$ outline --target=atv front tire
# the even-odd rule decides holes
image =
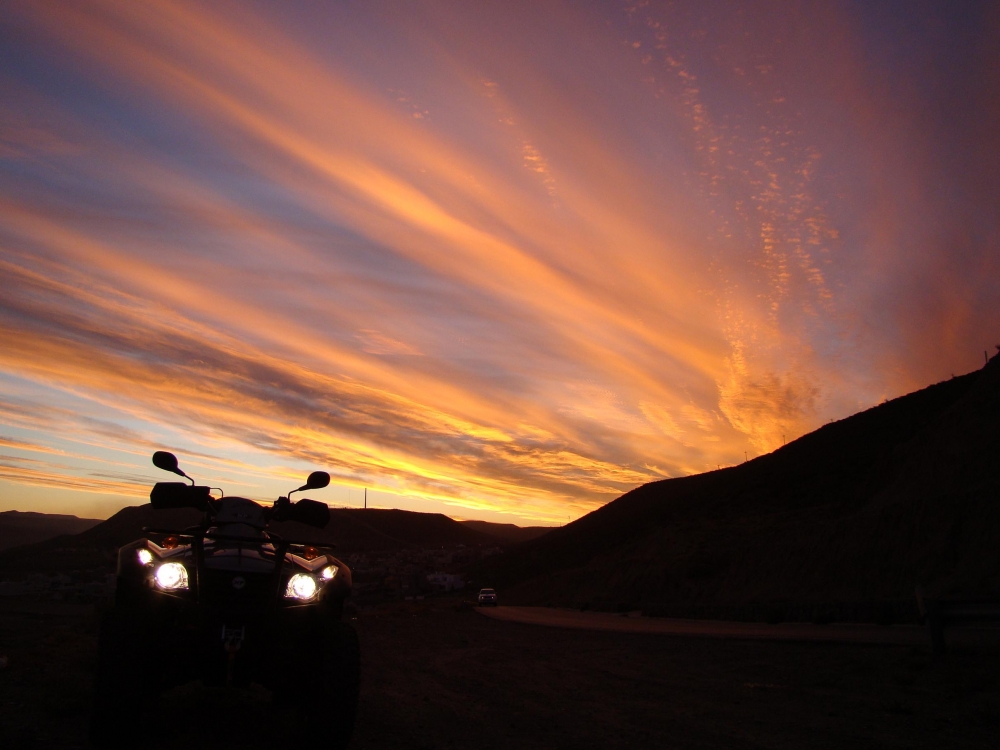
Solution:
[[[293,708],[300,717],[296,723],[302,735],[301,741],[321,750],[345,750],[349,745],[356,719],[360,682],[360,650],[357,634],[353,626],[337,621],[329,625],[315,641],[303,640],[300,647],[313,650],[309,672],[297,675],[292,683],[277,690],[274,696],[276,704],[288,708]]]
[[[142,710],[149,704],[151,696],[147,691],[150,683],[145,668],[150,660],[149,647],[144,636],[141,616],[132,608],[116,607],[106,611],[101,623],[98,647],[98,661],[94,685],[93,706],[89,735],[92,746],[101,749],[134,746]]]
[[[360,685],[360,647],[356,630],[347,623],[337,622],[327,638],[325,661],[326,677],[328,684],[332,709],[330,718],[333,742],[331,747],[337,750],[347,748],[354,729],[358,705]]]

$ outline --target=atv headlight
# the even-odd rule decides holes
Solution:
[[[187,570],[183,564],[175,562],[168,562],[159,566],[156,570],[154,577],[156,583],[161,589],[170,590],[188,589],[189,587]]]
[[[313,598],[317,591],[318,587],[316,579],[310,575],[302,573],[296,573],[289,579],[285,593],[285,597],[297,599],[305,601]]]
[[[145,566],[150,564],[153,560],[153,556],[151,552],[147,549],[143,548],[138,550],[137,555],[139,561],[141,565]]]
[[[323,568],[320,572],[320,577],[325,581],[332,580],[336,576],[338,571],[338,567],[334,565],[330,565]]]

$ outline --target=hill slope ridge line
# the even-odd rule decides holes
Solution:
[[[89,519],[67,514],[51,514],[28,511],[9,510],[0,512],[0,550],[35,543],[61,535],[78,533],[100,523],[99,519]]]
[[[596,511],[489,564],[484,573],[496,584],[508,590],[504,601],[527,604],[665,606],[714,606],[787,601],[881,601],[910,599],[917,583],[936,594],[1000,591],[1000,565],[992,551],[1000,534],[998,513],[1000,434],[1000,361],[995,357],[981,370],[931,386],[822,427],[765,456],[741,465],[694,476],[662,480],[639,487]]]

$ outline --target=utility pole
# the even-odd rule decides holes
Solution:
[[[367,488],[365,488],[364,493],[364,508],[367,509]]]

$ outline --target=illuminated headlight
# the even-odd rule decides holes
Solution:
[[[176,562],[168,562],[158,567],[154,575],[156,583],[161,589],[168,590],[188,589],[189,585],[188,580],[188,574],[184,565]]]
[[[153,560],[153,556],[151,552],[147,549],[138,549],[137,556],[139,561],[141,565],[145,566],[150,564]]]
[[[331,565],[323,568],[320,572],[320,577],[325,581],[332,580],[336,576],[338,571],[338,566]]]
[[[301,573],[295,573],[289,580],[286,588],[285,597],[297,599],[305,601],[313,598],[317,592],[318,586],[315,578],[310,575]]]

